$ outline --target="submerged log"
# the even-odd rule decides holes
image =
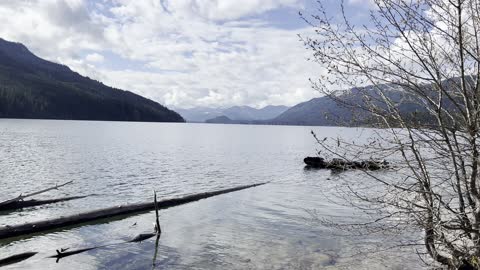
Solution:
[[[56,262],[58,263],[60,259],[66,257],[82,253],[88,251],[93,250],[99,248],[97,247],[89,247],[91,248],[86,248],[69,251],[66,251],[70,249],[66,248],[68,249],[56,250],[56,253],[58,254],[48,257],[49,258],[56,258]]]
[[[6,266],[12,264],[17,263],[21,261],[25,260],[37,254],[37,252],[26,252],[24,253],[13,255],[3,259],[0,259],[0,267]]]
[[[23,208],[36,206],[55,203],[68,201],[88,197],[86,196],[75,196],[71,197],[68,197],[52,199],[42,200],[34,200],[20,201],[16,201],[6,204],[0,205],[0,211],[9,211],[18,210]]]
[[[129,241],[127,242],[130,243],[141,242],[143,241],[151,238],[158,235],[158,233],[154,232],[156,233],[152,233],[140,234],[136,236],[136,237]]]
[[[84,223],[124,215],[137,214],[143,212],[147,212],[155,209],[155,203],[149,202],[145,203],[130,204],[100,209],[68,216],[17,225],[0,227],[0,239],[4,239],[28,234],[37,233],[49,230],[57,229],[69,226],[75,226]],[[267,183],[260,183],[257,184],[242,186],[211,192],[200,193],[177,198],[167,199],[159,201],[156,204],[158,208],[166,208],[180,205],[219,195],[232,192],[259,186]]]
[[[145,240],[149,239],[157,235],[156,233],[147,233],[145,234],[140,234],[131,240],[123,242],[107,244],[105,245],[91,247],[72,250],[69,248],[64,249],[56,250],[56,254],[48,257],[49,258],[56,258],[56,262],[58,263],[60,259],[66,257],[78,254],[92,250],[97,249],[103,248],[107,247],[121,244],[134,243],[141,242]]]
[[[386,160],[379,161],[375,160],[353,161],[349,161],[341,159],[337,159],[335,158],[330,161],[326,161],[324,158],[318,157],[307,157],[303,160],[305,164],[310,167],[322,169],[343,170],[353,169],[370,170],[372,171],[389,168],[389,164]]]

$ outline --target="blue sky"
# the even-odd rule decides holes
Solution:
[[[101,81],[112,86],[138,93],[168,106],[179,107],[207,106],[214,107],[241,105],[260,107],[267,105],[293,105],[315,97],[319,94],[311,89],[308,79],[318,77],[323,71],[322,67],[306,60],[310,52],[305,50],[297,35],[311,35],[313,30],[300,19],[298,12],[313,13],[316,6],[315,0],[92,0],[17,0],[19,1],[0,1],[0,38],[23,43],[40,57],[67,65],[81,74]],[[371,0],[346,0],[345,4],[350,17],[359,24],[366,22]],[[332,16],[337,16],[338,0],[324,0],[325,5],[332,10]]]

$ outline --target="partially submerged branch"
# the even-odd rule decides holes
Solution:
[[[22,194],[15,198],[0,202],[0,207],[1,207],[14,203],[21,201],[22,201],[26,198],[41,194],[53,190],[55,190],[66,185],[73,183],[73,181],[71,181],[58,185],[53,186],[55,187],[51,187],[38,191],[24,195]]]
[[[68,197],[52,199],[42,200],[35,200],[19,201],[15,201],[7,204],[1,205],[0,206],[0,211],[9,211],[18,210],[23,208],[36,206],[55,203],[68,201],[88,197],[86,196],[74,196],[72,197]]]
[[[154,202],[155,208],[156,220],[155,231],[158,236],[159,237],[161,233],[161,229],[159,221],[158,205],[156,193],[154,190]]]

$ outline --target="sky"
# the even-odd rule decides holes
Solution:
[[[7,40],[22,43],[38,56],[51,61],[67,65],[74,71],[114,87],[137,93],[167,106],[177,108],[188,108],[200,106],[219,107],[246,105],[259,108],[268,105],[294,105],[320,95],[312,88],[308,78],[317,78],[324,70],[317,64],[307,60],[311,52],[305,49],[298,35],[312,35],[313,29],[302,20],[298,13],[314,13],[316,6],[316,0],[0,0],[0,37]],[[361,22],[368,13],[372,0],[344,0],[355,21]],[[324,0],[325,4],[335,10],[340,0]]]

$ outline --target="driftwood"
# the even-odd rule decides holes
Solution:
[[[151,202],[146,203],[141,203],[125,205],[101,209],[57,218],[17,225],[0,227],[0,239],[4,239],[28,234],[37,233],[49,230],[57,229],[69,226],[76,226],[83,223],[119,216],[135,214],[150,211],[155,209],[155,203]],[[182,197],[158,201],[156,205],[159,208],[166,208],[184,204],[215,196],[254,187],[266,184],[267,183],[260,183],[258,184],[248,185],[211,192],[190,195]]]
[[[88,197],[86,196],[75,196],[71,197],[68,197],[52,199],[42,200],[36,200],[16,201],[6,204],[0,205],[0,211],[9,211],[21,209],[23,208],[36,206],[55,203],[60,202],[68,201]]]
[[[306,157],[303,162],[309,167],[324,169],[340,170],[341,171],[351,169],[371,170],[372,171],[389,168],[389,163],[386,161],[369,160],[359,161],[349,161],[341,159],[335,159],[335,158],[330,161],[326,161],[320,157]]]
[[[28,194],[24,195],[22,194],[15,198],[0,202],[0,207],[1,207],[12,204],[18,202],[22,201],[26,198],[41,194],[47,192],[51,190],[57,189],[66,185],[73,183],[73,181],[69,181],[60,185],[56,185],[53,187],[51,187],[38,191]]]
[[[0,267],[1,267],[12,264],[17,263],[21,261],[25,260],[37,254],[37,252],[26,252],[24,253],[13,255],[3,259],[0,259]]]

